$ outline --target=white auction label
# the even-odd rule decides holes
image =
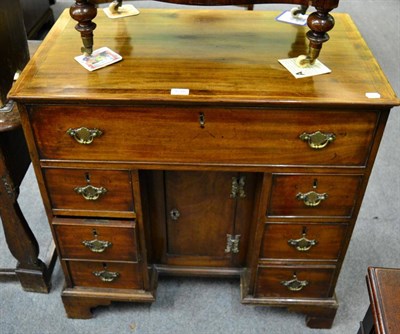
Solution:
[[[368,98],[373,99],[377,99],[381,98],[381,95],[379,93],[375,92],[368,92],[364,95]]]
[[[190,90],[185,88],[172,88],[171,91],[171,95],[189,95]]]

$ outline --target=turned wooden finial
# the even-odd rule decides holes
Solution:
[[[75,4],[71,6],[70,11],[70,16],[79,23],[75,27],[76,30],[80,32],[83,44],[81,50],[83,54],[90,55],[93,51],[93,32],[97,25],[91,21],[96,17],[97,13],[97,9],[95,5],[88,0],[75,0]]]
[[[310,29],[306,35],[310,43],[309,46],[309,51],[307,56],[298,56],[297,62],[299,66],[306,66],[310,64],[312,65],[318,57],[323,43],[329,40],[329,36],[327,32],[331,30],[334,26],[335,22],[334,18],[329,13],[330,9],[324,9],[318,7],[316,12],[312,13],[308,16],[307,23]]]
[[[310,55],[313,62],[319,55],[323,43],[329,40],[329,35],[326,33],[334,27],[335,22],[333,16],[329,14],[329,10],[324,10],[317,7],[317,11],[309,15],[307,22],[308,25],[311,30],[307,32],[307,37],[310,42]]]

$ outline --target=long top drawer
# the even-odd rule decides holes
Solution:
[[[331,166],[362,166],[366,164],[380,113],[373,111],[356,112],[337,110],[291,110],[246,108],[164,107],[109,107],[56,105],[58,106],[33,106],[29,108],[29,115],[37,143],[41,159],[60,159],[162,163],[190,163],[265,165],[308,165]]]

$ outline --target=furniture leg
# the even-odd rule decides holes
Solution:
[[[311,310],[310,312],[306,312],[306,325],[310,328],[326,329],[330,329],[332,327],[333,323],[337,310],[337,308],[318,308],[320,309]]]
[[[89,2],[89,0],[76,0],[74,5],[71,6],[70,11],[70,16],[79,23],[74,27],[81,35],[83,46],[81,50],[83,54],[90,55],[93,51],[93,32],[97,25],[91,21],[96,17],[97,13],[97,9],[93,3]]]
[[[316,7],[316,12],[310,14],[308,18],[307,23],[310,29],[307,33],[307,37],[309,40],[309,51],[307,56],[299,56],[297,63],[301,66],[305,66],[314,64],[320,53],[321,48],[323,43],[329,40],[329,35],[326,33],[334,27],[335,22],[333,17],[328,13],[334,8],[328,8]]]
[[[306,323],[307,327],[311,328],[326,329],[330,329],[332,326],[336,315],[338,304],[336,301],[330,305],[322,306],[323,305],[315,306],[299,306],[289,307],[290,310],[293,311],[305,314],[306,316]]]
[[[0,173],[1,177],[0,188],[0,210],[6,241],[13,256],[19,261],[15,272],[24,290],[31,291],[48,293],[50,288],[50,274],[45,264],[38,258],[39,252],[39,247],[37,242],[23,215],[17,202],[17,198],[19,190],[15,187],[12,179],[7,169],[6,158],[1,150],[0,153]]]
[[[62,295],[62,299],[68,318],[79,319],[89,319],[93,317],[91,310],[92,309],[98,306],[105,306],[110,305],[111,301],[106,299],[85,297],[68,296]]]

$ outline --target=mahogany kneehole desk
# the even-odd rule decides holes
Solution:
[[[18,103],[35,170],[66,280],[62,297],[68,316],[74,318],[89,318],[93,307],[116,301],[154,302],[158,274],[225,276],[241,275],[242,303],[284,307],[306,314],[308,327],[331,328],[338,305],[334,291],[390,109],[400,103],[348,15],[335,14],[336,26],[320,60],[333,70],[331,74],[296,80],[276,60],[304,53],[306,28],[275,22],[278,13],[207,10],[142,10],[139,16],[111,21],[99,13],[96,35],[97,47],[107,46],[122,55],[123,61],[95,72],[88,72],[73,59],[80,41],[76,38],[73,21],[64,13],[27,67],[10,94]],[[189,89],[189,95],[170,95],[173,88]],[[379,99],[366,98],[366,92],[380,93]]]

